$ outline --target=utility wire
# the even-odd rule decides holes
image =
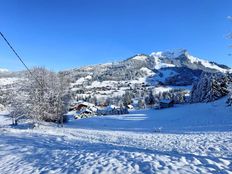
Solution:
[[[42,88],[43,88],[43,87],[40,82],[37,78],[37,77],[33,75],[33,74],[28,67],[24,62],[22,59],[11,45],[7,39],[5,37],[1,31],[0,34],[4,40],[13,52],[24,66],[30,74],[37,82]]]

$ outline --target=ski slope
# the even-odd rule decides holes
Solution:
[[[95,117],[81,120],[72,120],[63,128],[59,128],[52,124],[44,123],[34,129],[29,129],[27,124],[14,128],[9,127],[10,119],[0,115],[0,170],[2,174],[21,173],[81,173],[85,174],[92,173],[103,173],[107,174],[112,173],[173,173],[232,173],[232,108],[225,106],[225,98],[214,103],[177,105],[173,108],[161,110],[152,110],[132,111],[127,115]]]

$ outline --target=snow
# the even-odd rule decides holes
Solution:
[[[188,59],[192,62],[190,63],[199,63],[199,62],[204,66],[208,68],[214,69],[224,73],[228,72],[228,70],[226,69],[224,69],[216,65],[209,62],[210,61],[205,60],[192,56],[188,54],[187,55]]]
[[[92,117],[92,118],[77,120],[72,120],[63,128],[59,128],[52,124],[44,123],[35,129],[19,128],[13,128],[9,126],[10,120],[6,117],[0,116],[0,159],[0,170],[2,174],[21,173],[110,173],[174,173],[231,173],[232,169],[232,108],[225,106],[226,97],[213,103],[176,105],[172,108],[160,110],[147,110],[133,111],[129,114],[125,115]]]
[[[192,56],[188,53],[186,49],[179,49],[172,51],[168,51],[162,52],[160,51],[151,53],[150,56],[154,58],[156,62],[156,67],[154,68],[158,69],[166,67],[174,67],[174,65],[172,64],[165,64],[161,62],[160,58],[176,59],[177,58],[184,54],[188,59],[191,63],[201,63],[204,67],[217,70],[218,71],[225,73],[231,71],[231,70],[224,69],[214,64],[209,62],[210,61],[205,60]]]
[[[9,72],[9,70],[4,68],[0,68],[0,73],[7,72]]]
[[[163,52],[154,52],[153,54],[152,52],[150,56],[154,58],[155,62],[155,67],[154,68],[158,70],[158,69],[170,67],[175,67],[175,65],[173,64],[166,63],[162,62],[161,58],[163,58]]]
[[[155,76],[155,80],[162,82],[164,82],[166,79],[176,75],[177,75],[179,74],[175,71],[168,69],[164,69],[160,70],[160,73]]]
[[[155,73],[151,70],[146,67],[143,67],[139,70],[145,72],[146,72],[147,75],[150,76],[154,75]]]
[[[160,58],[166,58],[173,59],[178,57],[181,56],[181,55],[186,53],[188,51],[185,49],[175,49],[177,50],[167,51],[162,52],[160,51],[151,53],[150,56]]]
[[[0,112],[5,110],[5,108],[1,103],[0,106]]]
[[[91,85],[85,87],[88,88],[103,87],[109,86],[113,87],[114,86],[119,82],[115,81],[103,81],[101,82],[97,81],[93,81]]]
[[[168,87],[167,85],[167,87],[161,86],[157,87],[154,88],[154,93],[157,94],[165,92],[167,92],[173,89],[172,87]]]
[[[139,55],[134,56],[132,59],[136,60],[145,61],[148,57],[145,55],[137,54]]]
[[[157,94],[170,91],[174,89],[178,89],[185,90],[185,91],[190,93],[192,86],[191,85],[189,86],[159,86],[154,88],[154,94]]]
[[[92,76],[91,75],[87,75],[89,76],[79,78],[76,82],[71,84],[71,88],[72,87],[76,85],[80,85],[84,83],[84,82],[92,79]],[[74,91],[75,91],[75,90],[74,89]]]
[[[13,77],[11,78],[0,78],[0,85],[9,85],[14,83],[20,79],[18,78]]]

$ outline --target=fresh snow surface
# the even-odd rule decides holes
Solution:
[[[147,59],[147,56],[139,54],[135,56],[131,59],[144,61]]]
[[[18,78],[13,77],[9,78],[0,78],[0,86],[5,85],[9,85],[14,83],[20,79]]]
[[[162,52],[160,51],[151,53],[150,56],[151,56],[155,59],[156,63],[156,67],[154,68],[159,69],[165,67],[171,67],[175,66],[171,64],[167,64],[161,63],[160,57],[161,58],[175,59],[177,58],[183,54],[185,54],[190,62],[193,63],[201,63],[204,67],[216,70],[225,73],[230,71],[225,69],[224,69],[214,64],[209,62],[210,61],[205,60],[192,56],[188,53],[186,49],[179,49],[172,51],[168,51]]]
[[[9,72],[9,70],[4,68],[0,68],[0,72]]]
[[[208,68],[214,69],[224,73],[228,72],[228,70],[222,68],[214,64],[213,64],[206,60],[200,59],[196,57],[192,56],[188,54],[187,56],[188,58],[191,62],[192,63],[199,63],[199,62],[204,66]]]
[[[185,49],[175,49],[177,50],[170,51],[166,51],[162,52],[160,51],[151,53],[150,56],[155,57],[162,58],[166,58],[173,59],[178,57],[188,51]]]
[[[145,73],[149,76],[156,74],[154,72],[146,67],[142,67],[141,69],[140,67],[140,71],[147,72]]]
[[[227,174],[232,173],[232,108],[225,106],[225,98],[215,102],[204,104],[195,104],[177,105],[173,108],[158,110],[149,110],[133,111],[127,115],[102,116],[79,120],[72,120],[63,128],[59,128],[52,124],[44,123],[34,129],[28,129],[26,124],[13,128],[9,126],[10,120],[6,117],[0,116],[0,174],[26,173],[81,173],[85,174],[98,173],[103,173],[107,174],[116,173],[120,174],[141,173],[151,174],[156,173],[184,174],[189,173],[200,174],[204,173]]]
[[[173,76],[177,75],[179,74],[175,71],[168,69],[164,69],[159,71],[161,72],[159,73],[155,76],[155,80],[157,80],[163,82],[168,78],[172,77]]]

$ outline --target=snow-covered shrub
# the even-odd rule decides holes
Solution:
[[[0,105],[0,111],[4,111],[5,109],[5,108],[1,103]]]
[[[24,118],[28,118],[30,110],[29,108],[28,101],[29,97],[26,90],[25,85],[27,81],[25,79],[20,81],[11,86],[10,90],[8,90],[8,92],[7,97],[6,95],[8,109],[10,113],[10,116],[12,120],[12,125],[17,125],[19,121],[20,120]]]
[[[31,69],[32,73],[36,75],[37,80],[28,74],[28,93],[30,97],[28,102],[29,104],[31,113],[30,114],[34,120],[42,120],[51,122],[55,122],[63,124],[64,120],[64,115],[67,111],[70,97],[69,98],[68,84],[67,80],[64,78],[63,74],[59,74],[49,71],[44,68],[33,68],[35,69]]]
[[[31,74],[27,74],[20,82],[14,84],[13,88],[9,88],[6,98],[13,124],[17,124],[17,121],[21,118],[27,117],[32,119],[34,123],[40,120],[52,122],[56,122],[62,124],[67,120],[64,115],[66,113],[70,97],[69,98],[68,84],[66,80],[62,74],[58,74],[47,70],[44,68],[35,68],[31,70],[31,71],[34,76],[31,76]]]

